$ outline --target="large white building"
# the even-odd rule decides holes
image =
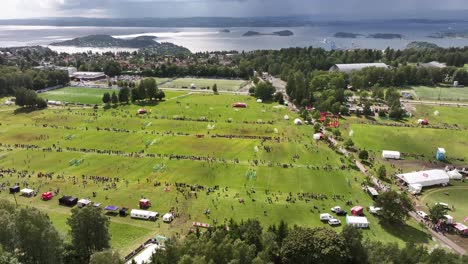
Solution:
[[[79,81],[92,81],[99,80],[107,78],[107,77],[104,72],[74,72],[71,77]]]
[[[446,171],[434,169],[435,170],[430,170],[414,172],[402,174],[397,174],[396,177],[405,182],[408,186],[415,185],[419,185],[422,187],[437,185],[441,185],[449,183],[449,176]]]
[[[329,70],[331,72],[340,72],[349,73],[353,71],[357,71],[370,67],[383,68],[387,69],[390,67],[384,63],[356,63],[354,64],[336,64],[332,66]]]

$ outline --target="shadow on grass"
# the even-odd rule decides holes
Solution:
[[[381,225],[384,230],[390,234],[401,239],[402,240],[407,242],[420,243],[429,243],[431,239],[430,240],[430,235],[425,232],[408,225],[404,224],[389,224],[384,222],[380,222]]]
[[[134,105],[143,106],[155,106],[160,105],[158,104],[164,101],[138,101],[133,103]]]
[[[18,108],[14,110],[14,114],[16,115],[17,114],[26,114],[36,111],[40,111],[45,109],[47,108],[40,108],[24,107],[20,107],[22,108]]]

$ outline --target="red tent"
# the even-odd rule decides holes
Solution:
[[[148,112],[144,109],[138,109],[137,113],[140,114],[145,114]]]
[[[352,215],[357,216],[363,215],[363,207],[359,206],[354,206],[356,207],[351,208],[351,211]]]
[[[147,208],[151,207],[151,203],[150,200],[146,199],[142,199],[139,201],[139,205],[140,209],[149,209]]]
[[[236,103],[235,104],[234,102],[233,107],[238,108],[246,108],[247,106],[247,104],[246,103],[238,102]]]
[[[54,196],[52,192],[46,192],[41,195],[41,199],[45,201],[50,200],[54,197],[52,196]]]

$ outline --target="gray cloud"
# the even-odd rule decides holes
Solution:
[[[428,16],[444,10],[468,10],[468,0],[462,0],[338,0],[7,0],[7,7],[0,11],[0,15],[10,16],[14,13],[11,9],[16,5],[16,11],[20,8],[28,16],[59,16],[91,16],[96,15],[110,17],[179,17],[202,16],[231,16],[235,17],[250,16],[267,16],[312,15],[319,17],[336,16],[331,18],[362,18],[399,17],[411,14],[423,16]],[[23,12],[16,12],[18,15]]]

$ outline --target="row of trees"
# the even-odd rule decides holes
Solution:
[[[265,231],[257,220],[248,220],[239,224],[231,220],[228,225],[229,231],[222,227],[213,228],[202,234],[198,232],[193,233],[183,240],[172,239],[166,242],[166,249],[153,255],[151,263],[160,264],[179,263],[184,264],[219,263],[253,263],[257,264],[268,263],[354,263],[358,264],[375,263],[394,263],[417,264],[452,263],[450,264],[464,263],[468,260],[466,256],[461,257],[447,252],[443,249],[435,249],[430,252],[423,246],[419,246],[409,243],[404,248],[399,248],[397,244],[387,244],[363,239],[362,231],[350,226],[344,227],[342,232],[338,233],[328,228],[322,227],[316,228],[290,227],[282,221],[278,226],[271,226]]]
[[[17,263],[28,264],[58,264],[62,263],[79,264],[85,263],[100,264],[123,263],[118,255],[110,250],[110,236],[108,231],[109,219],[103,213],[101,209],[93,207],[79,208],[74,208],[67,222],[70,229],[71,242],[64,242],[63,238],[54,227],[49,217],[37,209],[30,207],[23,207],[17,208],[11,203],[5,200],[0,200],[0,223],[4,228],[0,229],[0,264],[13,264]]]
[[[28,89],[37,90],[58,85],[64,85],[70,82],[68,72],[64,71],[57,71],[53,70],[41,71],[32,70],[22,71],[16,67],[12,67],[0,66],[0,96],[10,95],[14,94],[17,88],[23,87]]]
[[[145,99],[154,100],[161,100],[165,98],[165,94],[163,90],[158,89],[156,81],[152,78],[148,78],[141,81],[138,87],[131,89],[127,87],[121,88],[117,95],[115,91],[111,94],[107,92],[103,94],[102,101],[106,104],[110,104],[127,103],[131,100],[133,102],[140,100],[147,100]],[[215,86],[212,88],[217,91],[217,87]]]

